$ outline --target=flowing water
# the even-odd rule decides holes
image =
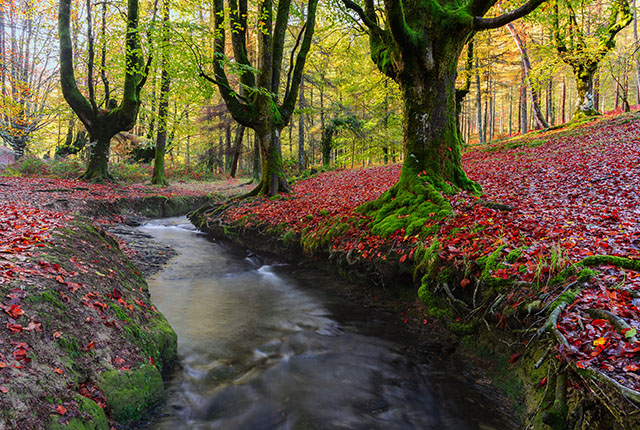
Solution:
[[[490,390],[469,380],[456,365],[439,365],[431,359],[429,364],[407,347],[408,340],[401,327],[357,305],[331,295],[322,284],[336,281],[323,274],[268,261],[247,251],[216,242],[193,228],[184,217],[154,221],[139,228],[157,240],[174,248],[179,253],[162,270],[148,280],[152,299],[178,333],[179,362],[167,382],[167,400],[145,429],[221,429],[225,430],[312,429],[404,430],[411,429],[509,429],[517,427],[502,411]]]

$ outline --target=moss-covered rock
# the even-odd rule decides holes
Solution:
[[[72,418],[65,424],[60,424],[59,420],[60,416],[51,416],[49,424],[47,428],[49,430],[108,430],[109,428],[106,415],[103,409],[96,403],[92,400],[83,396],[77,395],[75,398],[79,406],[80,416]]]
[[[163,381],[159,370],[155,366],[144,364],[136,369],[123,371],[113,370],[105,371],[99,377],[98,385],[105,396],[107,407],[112,417],[122,423],[137,421],[154,406],[163,401],[164,391]]]

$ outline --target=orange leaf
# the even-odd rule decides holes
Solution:
[[[465,278],[466,279],[462,279],[460,283],[461,287],[464,288],[470,284],[472,282],[469,279]]]
[[[57,368],[53,370],[53,372],[61,375],[64,373],[62,369],[58,368]]]
[[[59,415],[64,415],[67,411],[65,407],[62,405],[58,405],[56,408],[57,413],[61,414]]]

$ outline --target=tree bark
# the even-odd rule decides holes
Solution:
[[[167,138],[168,106],[169,106],[170,78],[167,68],[168,64],[168,52],[166,51],[169,47],[168,25],[169,21],[169,0],[164,0],[163,9],[163,43],[161,80],[158,126],[159,128],[156,143],[153,173],[151,181],[153,185],[168,186],[168,182],[165,175],[165,150]]]

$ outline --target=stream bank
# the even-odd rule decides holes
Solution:
[[[358,258],[339,246],[352,238],[349,225],[354,226],[363,218],[336,217],[332,223],[331,214],[321,210],[322,220],[315,222],[317,215],[298,210],[291,213],[290,201],[300,197],[283,196],[280,200],[255,200],[248,203],[235,201],[207,205],[190,214],[189,218],[197,227],[219,239],[232,241],[260,253],[269,253],[292,263],[317,267],[358,283],[359,288],[335,293],[351,296],[369,306],[387,309],[406,324],[407,329],[420,336],[424,331],[420,324],[429,324],[428,337],[432,326],[438,326],[437,335],[443,341],[440,347],[456,351],[469,363],[474,363],[508,399],[504,403],[514,405],[522,421],[522,428],[563,430],[596,428],[609,429],[638,429],[637,406],[623,395],[616,385],[595,377],[582,369],[567,365],[558,359],[554,334],[558,332],[551,318],[575,299],[574,292],[568,289],[586,287],[594,271],[582,266],[572,266],[544,288],[559,296],[543,305],[541,300],[528,302],[520,296],[530,284],[521,285],[510,295],[504,293],[510,281],[489,275],[507,266],[520,254],[502,246],[479,262],[444,259],[439,256],[439,242],[435,239],[429,247],[417,246],[410,254],[399,257],[390,252],[372,259]],[[481,309],[481,313],[469,318],[468,303],[475,301],[479,286],[485,287],[478,299],[489,304]],[[280,222],[283,212],[296,220],[304,220],[308,227],[300,231],[290,226],[294,223]],[[481,273],[474,286],[464,289],[470,283],[461,267],[473,268]],[[258,207],[260,212],[252,213],[252,208]],[[361,237],[377,240],[365,234]]]
[[[1,191],[14,190],[13,200],[25,194],[25,199],[4,209],[2,223],[6,223],[6,234],[12,234],[0,249],[0,302],[4,332],[0,341],[0,429],[91,429],[128,428],[147,414],[164,399],[163,375],[176,363],[176,333],[150,300],[145,274],[155,271],[172,255],[171,250],[159,244],[153,247],[138,237],[131,246],[115,239],[106,229],[118,231],[118,223],[137,225],[144,217],[182,214],[215,197],[210,191],[181,195],[162,190],[112,186],[118,193],[107,194],[107,187],[99,188],[72,181],[64,189],[51,180],[35,180],[41,188],[30,194],[9,185]],[[226,195],[241,191],[233,183],[225,189]],[[148,263],[139,267],[133,264],[130,257]],[[0,178],[10,183],[15,178]]]

